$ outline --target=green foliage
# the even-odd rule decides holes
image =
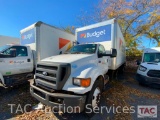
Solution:
[[[62,29],[67,32],[73,34],[75,34],[75,27],[73,26],[66,26],[68,27],[63,27]]]

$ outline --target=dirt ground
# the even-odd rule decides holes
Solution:
[[[112,109],[110,113],[106,111],[108,110],[104,109],[103,110],[96,114],[91,118],[90,119],[93,120],[100,120],[98,119],[105,120],[127,120],[134,119],[132,120],[138,119],[137,116],[137,106],[140,105],[157,105],[158,112],[157,115],[157,119],[160,119],[160,89],[155,86],[143,86],[139,85],[135,78],[136,69],[127,68],[124,74],[119,76],[117,79],[112,81],[107,85],[102,97],[101,106],[104,106],[108,108],[111,107],[113,110],[113,108],[118,106],[131,108],[129,107],[134,107],[135,111],[134,113],[114,113]],[[16,112],[18,105],[20,104],[22,108],[27,104],[31,104],[31,106],[37,105],[38,101],[33,98],[30,94],[29,89],[29,81],[28,83],[12,88],[8,89],[4,89],[4,88],[0,86],[0,120],[7,119],[19,119],[23,120],[30,119],[35,119],[40,120],[44,119],[53,120],[60,119],[79,120],[83,119],[84,120],[88,120],[89,118],[84,115],[83,113],[78,114],[70,114],[66,113],[62,114],[44,114],[44,112],[40,111],[35,111],[31,110],[31,107],[27,107],[27,111],[30,111],[30,113],[21,113],[21,111]],[[16,104],[14,105],[13,106],[13,111],[11,111],[11,105],[7,105],[9,104]]]

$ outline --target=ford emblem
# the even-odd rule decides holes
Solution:
[[[45,76],[49,75],[46,73],[48,72],[46,72],[41,73]]]

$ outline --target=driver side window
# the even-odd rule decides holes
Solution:
[[[13,47],[12,47],[8,49],[3,52],[4,55],[12,55],[12,49],[15,49],[16,51],[16,56],[20,56],[18,57],[24,56],[28,56],[27,49],[26,47],[20,46],[15,46]]]
[[[5,54],[3,55],[12,55],[12,49],[16,49],[14,47],[10,47],[12,48],[9,48],[1,53]]]
[[[98,54],[105,54],[105,49],[101,44],[98,49]]]

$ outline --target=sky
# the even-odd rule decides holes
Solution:
[[[81,27],[81,25],[79,21],[78,20],[78,16],[82,15],[84,13],[81,11],[84,11],[88,13],[88,14],[92,13],[94,6],[97,5],[100,0],[0,0],[0,35],[2,35],[20,38],[20,30],[21,30],[38,21],[42,21],[43,22],[57,27],[61,27],[72,26]],[[149,41],[151,40],[146,40],[146,38],[142,39],[142,44],[146,47],[151,47],[156,46]]]
[[[80,22],[78,22],[78,16],[82,14],[82,11],[85,11],[90,12],[92,9],[94,5],[98,4],[98,0],[0,0],[0,35],[10,36],[15,37],[19,37],[20,35],[20,30],[38,21],[41,21],[46,23],[57,27],[74,26],[80,26]]]

